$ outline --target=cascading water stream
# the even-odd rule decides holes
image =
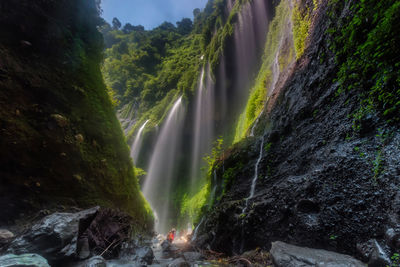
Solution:
[[[155,146],[150,162],[147,175],[142,190],[144,195],[158,216],[158,222],[156,225],[156,230],[160,233],[166,233],[171,226],[168,221],[169,215],[171,208],[171,187],[176,164],[175,164],[182,139],[182,130],[184,115],[184,108],[182,104],[182,97],[180,97],[174,104],[167,117],[162,127]]]
[[[145,127],[149,120],[145,120],[147,121],[141,126],[136,135],[133,143],[131,147],[131,156],[133,160],[134,164],[136,164],[140,151],[142,144],[142,134]]]
[[[202,158],[205,154],[210,152],[214,136],[214,115],[215,89],[208,66],[202,69],[196,93],[196,100],[194,117],[193,140],[191,168],[191,192],[193,193],[196,186],[196,182],[199,178],[201,176]]]
[[[192,238],[191,239],[192,241],[196,240],[198,233],[198,231],[201,225],[204,223],[205,218],[204,215],[201,219],[199,224],[198,224],[193,232]]]
[[[254,176],[252,182],[249,196],[246,199],[245,205],[243,209],[242,210],[242,214],[246,214],[248,208],[249,200],[253,198],[254,196],[256,185],[258,178],[258,171],[259,165],[261,161],[263,153],[264,139],[263,135],[261,138],[261,142],[260,147],[259,156],[257,160],[255,165]],[[241,234],[240,252],[243,253],[244,245],[244,219],[241,224],[242,227]]]
[[[246,199],[245,206],[242,210],[242,214],[245,214],[248,208],[248,204],[249,200],[253,198],[254,196],[256,185],[258,178],[258,171],[259,165],[261,161],[263,154],[264,138],[262,135],[261,140],[260,148],[259,152],[259,156],[256,162],[255,167],[254,176],[252,182],[249,196]]]

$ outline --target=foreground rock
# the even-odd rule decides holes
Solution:
[[[11,232],[5,229],[0,229],[0,246],[8,243],[14,238],[14,234]]]
[[[99,210],[99,206],[91,209],[86,210],[76,213],[55,213],[45,217],[45,218],[35,225],[25,234],[14,240],[11,244],[8,251],[11,253],[19,254],[24,253],[37,253],[41,255],[51,262],[55,262],[71,258],[76,255],[77,247],[77,241],[79,228],[84,222],[93,220]]]
[[[50,267],[46,259],[45,259],[39,255],[35,254],[24,254],[20,255],[8,254],[7,255],[1,256],[0,259],[0,266],[5,267],[25,267],[23,266],[30,267]]]
[[[190,267],[190,264],[189,263],[185,261],[186,260],[182,258],[178,258],[176,259],[169,264],[168,267]]]
[[[8,249],[9,253],[17,254],[32,253],[36,253],[47,259],[52,266],[63,266],[67,265],[76,266],[80,264],[91,266],[97,266],[96,261],[101,260],[98,258],[91,258],[86,265],[85,260],[97,255],[101,255],[106,260],[121,259],[131,264],[146,265],[151,264],[154,256],[153,252],[149,246],[130,239],[131,235],[131,229],[132,219],[128,214],[113,210],[96,207],[76,213],[56,213],[49,215],[34,225],[26,233],[12,241]]]
[[[277,267],[309,267],[321,266],[328,267],[365,267],[366,265],[350,256],[324,250],[301,247],[296,246],[288,244],[283,242],[278,241],[272,243],[272,247],[270,253],[272,259],[274,263]]]
[[[184,252],[183,254],[185,259],[189,262],[195,262],[203,259],[203,257],[201,253],[197,252]]]

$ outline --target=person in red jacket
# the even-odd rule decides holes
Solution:
[[[171,243],[172,243],[175,237],[176,231],[174,228],[168,233],[167,238],[167,240]]]

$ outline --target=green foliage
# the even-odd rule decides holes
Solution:
[[[300,6],[296,4],[294,8],[292,13],[293,29],[294,44],[296,53],[296,59],[300,58],[303,54],[306,46],[306,41],[309,33],[309,29],[311,24],[311,20],[309,12],[307,9],[301,9]],[[314,6],[316,6],[315,0],[314,1]]]
[[[373,176],[374,180],[376,180],[382,172],[383,168],[382,162],[383,160],[382,151],[380,150],[378,150],[375,158],[372,162],[373,166]]]
[[[268,153],[270,150],[272,146],[272,144],[270,141],[268,144],[267,142],[264,146],[264,149],[265,153]]]
[[[337,74],[337,79],[340,84],[338,93],[349,91],[354,91],[360,94],[361,108],[355,115],[355,122],[370,112],[376,112],[389,122],[398,122],[400,119],[400,60],[397,53],[397,48],[400,47],[400,30],[397,26],[400,22],[400,2],[396,1],[361,0],[354,2],[351,8],[352,16],[347,17],[340,21],[342,26],[340,32],[332,27],[329,31],[333,37],[332,48],[336,55],[336,59],[339,65],[339,70]],[[331,11],[331,16],[333,19],[338,16],[336,7],[332,6]],[[358,129],[357,124],[355,129]]]
[[[126,26],[124,31],[113,30],[106,25],[102,27],[103,36],[113,36],[114,43],[106,50],[103,72],[107,86],[112,89],[110,95],[119,108],[135,103],[135,115],[136,123],[130,134],[146,120],[150,119],[149,127],[156,126],[162,121],[173,101],[180,95],[194,90],[196,84],[201,61],[202,34],[189,34],[192,27],[191,20],[183,19],[176,27],[169,23],[165,23],[150,31],[146,31],[140,26]]]
[[[136,177],[145,176],[147,174],[145,170],[144,172],[144,170],[140,168],[134,167],[134,170]]]
[[[387,267],[399,267],[400,265],[400,254],[398,253],[394,253],[391,257],[392,262],[390,266]]]
[[[213,201],[210,197],[211,179],[212,181],[213,169],[215,168],[216,160],[220,157],[223,147],[223,139],[219,137],[214,143],[211,154],[204,157],[204,159],[207,163],[208,167],[207,176],[202,178],[202,185],[198,188],[201,188],[195,195],[190,197],[188,194],[184,194],[182,201],[180,215],[182,221],[186,221],[197,222],[202,212],[203,207],[208,203],[208,200]]]
[[[181,218],[183,218],[192,222],[196,222],[200,218],[198,218],[204,205],[206,204],[210,193],[210,183],[207,183],[202,186],[200,191],[194,195],[195,196],[189,197],[186,193],[184,196],[182,200],[180,214],[181,212]]]
[[[336,240],[338,236],[332,234],[332,235],[329,236],[329,239],[332,240]]]

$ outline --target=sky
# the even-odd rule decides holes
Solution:
[[[103,18],[110,23],[115,16],[121,21],[122,25],[129,23],[133,25],[142,25],[147,29],[151,29],[161,24],[162,22],[167,21],[174,24],[178,21],[185,17],[193,19],[193,9],[198,8],[203,9],[208,1],[206,0],[102,0]]]

